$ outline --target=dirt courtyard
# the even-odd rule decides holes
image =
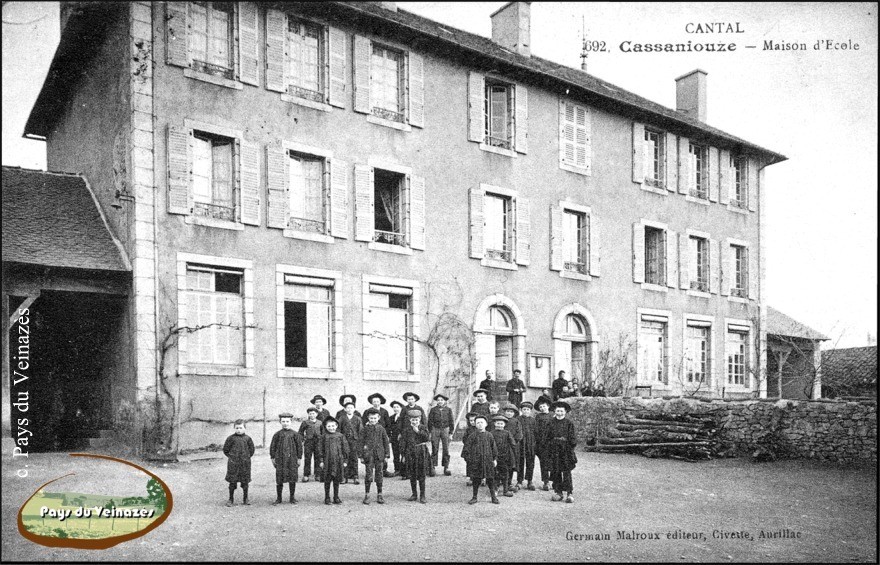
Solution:
[[[365,561],[784,561],[877,562],[876,465],[845,466],[801,460],[756,464],[740,458],[694,463],[631,456],[578,452],[579,462],[574,472],[574,504],[550,502],[551,493],[522,491],[492,506],[484,487],[479,504],[467,505],[471,492],[465,482],[459,442],[453,443],[452,476],[427,479],[428,505],[408,502],[409,481],[385,479],[385,506],[361,504],[364,486],[342,485],[342,505],[324,506],[321,483],[298,484],[298,504],[274,506],[274,475],[266,450],[258,449],[253,461],[252,505],[226,508],[225,458],[161,465],[145,464],[168,484],[174,496],[174,508],[166,523],[143,537],[103,551],[46,548],[25,540],[16,530],[16,514],[21,504],[44,482],[74,470],[81,461],[63,454],[32,454],[27,462],[29,477],[16,477],[20,464],[3,449],[2,561],[84,560]],[[762,532],[777,533],[775,538],[760,538]]]

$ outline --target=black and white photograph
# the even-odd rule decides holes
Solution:
[[[2,2],[2,561],[647,562],[877,562],[877,277],[878,3],[782,2],[8,2]]]

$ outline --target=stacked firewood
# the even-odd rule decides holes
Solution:
[[[637,453],[650,457],[666,457],[690,460],[709,459],[719,448],[716,436],[718,425],[715,416],[710,413],[703,415],[663,413],[643,411],[626,412],[608,432],[607,436],[597,438],[595,451]]]

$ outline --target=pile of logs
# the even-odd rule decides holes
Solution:
[[[713,414],[697,415],[678,414],[639,411],[625,413],[609,432],[608,437],[598,437],[595,451],[637,453],[650,457],[668,457],[694,461],[692,460],[709,459],[719,447],[716,440],[717,422]]]

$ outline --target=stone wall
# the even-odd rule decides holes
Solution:
[[[574,407],[569,416],[578,428],[580,441],[589,449],[596,449],[603,439],[618,437],[622,435],[617,426],[628,415],[639,414],[714,416],[717,422],[715,435],[717,451],[746,455],[758,452],[772,452],[775,456],[793,458],[811,458],[843,462],[852,462],[862,460],[877,462],[877,401],[842,402],[834,401],[755,400],[738,401],[646,398],[598,398],[586,397],[567,400]]]

